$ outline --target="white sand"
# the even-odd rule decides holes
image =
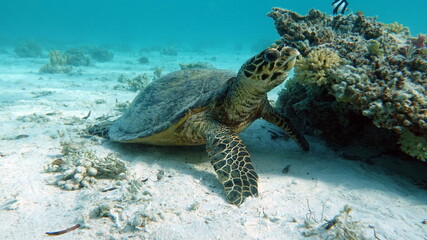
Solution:
[[[347,204],[353,209],[351,215],[355,221],[360,221],[361,231],[370,239],[422,240],[427,239],[427,225],[421,222],[427,218],[427,191],[416,186],[413,181],[426,175],[426,167],[416,163],[409,163],[387,156],[372,158],[373,164],[343,159],[318,139],[309,136],[312,151],[303,153],[293,141],[280,138],[273,140],[268,130],[277,128],[262,121],[257,121],[241,134],[252,156],[253,163],[260,177],[260,197],[247,199],[239,208],[226,202],[220,185],[202,147],[187,148],[142,146],[113,143],[95,138],[91,139],[82,137],[81,130],[94,123],[96,118],[105,114],[114,115],[119,113],[114,108],[115,102],[131,101],[137,93],[123,90],[114,90],[119,73],[131,77],[146,71],[151,78],[154,66],[164,66],[163,74],[179,69],[179,62],[207,61],[214,56],[218,59],[212,63],[215,67],[236,70],[249,57],[250,53],[241,54],[233,52],[226,54],[207,53],[201,54],[180,52],[179,57],[167,57],[155,52],[148,54],[150,65],[137,64],[138,54],[115,53],[115,59],[110,63],[96,63],[89,67],[81,67],[81,75],[69,76],[62,74],[39,74],[38,69],[47,62],[48,58],[32,59],[18,59],[13,56],[13,50],[9,49],[9,54],[0,54],[0,222],[0,239],[323,239],[327,235],[317,235],[307,238],[301,235],[309,229],[304,228],[304,220],[311,219],[315,228],[331,219]],[[105,187],[114,186],[113,180],[100,180],[89,189],[67,191],[46,182],[56,174],[45,173],[43,169],[49,163],[61,156],[60,142],[74,141],[82,144],[82,148],[93,149],[101,157],[113,152],[129,165],[129,179],[135,178],[148,179],[142,186],[144,200],[138,203],[119,202],[123,189],[101,192]],[[112,206],[109,217],[81,220],[91,211],[103,202]],[[57,237],[46,236],[45,232],[65,229],[78,223],[85,224],[81,228]],[[145,214],[145,226],[138,231],[131,226],[137,212]],[[376,154],[354,149],[349,152],[365,159]],[[54,91],[51,95],[37,97],[40,91]],[[156,176],[159,170],[164,170],[165,176],[159,181]],[[90,110],[92,114],[88,120],[81,120]],[[289,172],[285,175],[281,170],[290,164]],[[106,103],[95,104],[102,98]]]

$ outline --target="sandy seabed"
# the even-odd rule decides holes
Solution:
[[[180,52],[177,57],[163,56],[156,52],[146,55],[151,60],[147,66],[138,63],[139,54],[116,52],[113,61],[105,63],[95,63],[87,67],[74,68],[72,75],[38,73],[39,68],[48,62],[48,58],[22,59],[14,57],[13,50],[0,55],[0,239],[331,239],[341,231],[352,231],[368,239],[427,240],[427,191],[420,179],[425,178],[427,168],[419,162],[408,162],[353,146],[345,154],[357,156],[358,161],[344,159],[341,151],[334,151],[318,138],[308,137],[312,149],[309,153],[302,152],[294,142],[283,137],[273,138],[271,133],[280,131],[273,126],[259,119],[241,134],[252,156],[254,166],[260,177],[260,197],[248,199],[239,207],[228,204],[203,147],[162,147],[120,144],[85,135],[83,130],[102,116],[117,116],[121,114],[115,107],[116,103],[131,101],[137,92],[113,89],[120,73],[130,78],[146,72],[151,79],[154,67],[162,65],[164,74],[179,69],[179,63],[216,60],[211,62],[215,67],[237,71],[251,53],[204,53]],[[126,180],[99,179],[89,187],[69,192],[50,182],[58,173],[45,173],[46,165],[62,156],[63,142],[70,143],[103,157],[113,152],[128,165]],[[342,211],[347,204],[352,210],[349,216],[340,218],[349,229],[344,230],[336,224],[325,230],[326,224]],[[136,199],[121,199],[131,181],[141,182]],[[44,233],[66,229],[79,223],[82,227],[59,236],[49,236]],[[89,119],[83,119],[90,113]]]

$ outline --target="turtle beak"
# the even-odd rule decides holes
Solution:
[[[285,71],[290,71],[293,67],[294,66],[297,59],[297,57],[301,56],[301,55],[297,49],[291,48],[283,48],[281,52],[281,56],[286,59],[283,63],[283,65],[285,69]]]

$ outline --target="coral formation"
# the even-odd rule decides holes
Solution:
[[[340,212],[340,213],[330,220],[326,222],[315,228],[310,227],[312,224],[306,222],[305,227],[309,228],[311,229],[302,233],[303,237],[312,237],[316,236],[315,240],[316,239],[344,240],[366,240],[370,238],[363,232],[363,226],[358,222],[353,220],[352,216],[349,213],[353,210],[347,204]]]
[[[114,55],[108,50],[104,48],[90,48],[89,51],[90,56],[95,60],[99,62],[105,62],[110,61],[113,59]]]
[[[427,158],[427,137],[425,136],[417,136],[412,133],[408,131],[406,131],[401,134],[399,142],[401,145],[401,149],[413,157],[425,161]]]
[[[50,59],[50,63],[47,64],[40,68],[39,72],[42,73],[69,73],[72,71],[72,67],[66,65],[67,63],[67,57],[62,54],[59,50],[54,50],[49,52]]]
[[[316,49],[312,51],[308,54],[306,58],[303,58],[296,62],[295,67],[295,79],[305,84],[313,84],[322,85],[327,83],[330,76],[339,65],[340,63],[340,58],[333,50],[326,48],[322,49]]]
[[[163,67],[157,66],[154,70],[153,74],[154,74],[153,80],[159,79],[162,75],[163,71]]]
[[[384,25],[385,29],[389,31],[390,32],[398,34],[404,32],[405,35],[411,35],[409,34],[409,30],[408,28],[403,26],[403,24],[399,24],[398,22],[392,22],[394,23],[386,24]]]
[[[148,78],[147,74],[141,74],[131,79],[126,78],[122,73],[118,78],[118,82],[126,84],[124,85],[117,85],[113,88],[117,90],[122,89],[133,91],[139,91],[147,87],[150,82],[149,78]]]
[[[62,65],[60,66],[66,65],[67,61],[67,58],[63,55],[62,54],[59,50],[54,50],[49,52],[50,60],[50,64],[55,65]]]
[[[367,43],[368,54],[370,55],[381,56],[384,52],[385,51],[381,48],[381,44],[376,40],[372,39],[370,39]]]
[[[37,43],[30,41],[22,43],[20,45],[16,46],[14,50],[17,56],[23,58],[31,58],[40,57],[42,53],[41,48]]]
[[[65,51],[66,60],[66,64],[68,65],[75,66],[88,66],[90,63],[90,58],[85,55],[84,51],[83,51],[79,49],[69,49]]]
[[[117,179],[122,179],[126,178],[127,167],[125,163],[114,155],[110,154],[102,158],[97,156],[94,152],[86,150],[69,149],[63,144],[67,150],[61,152],[66,153],[65,157],[57,159],[46,166],[45,171],[49,173],[60,173],[52,183],[66,190],[76,190],[85,187],[90,187],[98,179],[106,178]]]
[[[149,63],[149,59],[146,57],[143,56],[139,58],[138,61],[140,64],[148,64]]]
[[[213,65],[207,62],[197,62],[193,63],[179,63],[181,70],[192,68],[197,68],[212,69],[214,68]]]
[[[177,56],[178,54],[177,49],[171,46],[170,47],[166,47],[162,48],[161,53],[162,55],[173,56]]]
[[[426,47],[425,43],[426,41],[426,37],[424,35],[420,34],[416,37],[418,38],[412,38],[410,39],[410,43],[417,48],[422,48]]]
[[[397,143],[400,136],[407,131],[418,137],[425,138],[427,134],[427,56],[425,48],[415,48],[408,46],[408,41],[417,47],[426,40],[419,36],[415,39],[407,35],[405,31],[398,33],[390,33],[388,25],[378,22],[375,18],[352,14],[331,16],[316,10],[310,10],[308,15],[302,16],[294,12],[278,8],[274,8],[268,15],[274,19],[277,31],[282,37],[277,43],[297,48],[303,57],[308,59],[313,58],[310,53],[319,49],[334,49],[341,59],[343,64],[336,65],[327,75],[322,75],[322,69],[311,69],[306,66],[295,67],[295,78],[313,76],[313,70],[317,71],[320,76],[324,76],[316,87],[309,84],[313,80],[302,80],[303,84],[298,84],[290,79],[286,90],[281,93],[278,104],[282,111],[292,118],[297,118],[292,122],[303,122],[308,133],[332,134],[331,138],[340,139],[344,136],[354,139],[354,136],[342,134],[358,132],[353,128],[366,129],[372,129],[369,122],[376,127],[392,131],[383,135],[384,139],[378,139],[378,144],[390,144],[390,137]],[[410,156],[419,156],[416,149],[403,147],[401,149]],[[354,126],[348,122],[354,122],[350,117],[360,119],[363,126],[359,123]],[[420,145],[417,149],[424,149],[426,143],[419,140]],[[327,109],[327,112],[321,112],[318,108]],[[337,123],[331,127],[330,121]],[[326,121],[323,125],[317,121]],[[424,157],[417,157],[425,161]],[[375,138],[372,134],[369,138]]]

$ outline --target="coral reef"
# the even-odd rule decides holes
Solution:
[[[40,57],[42,54],[41,48],[37,43],[30,41],[22,43],[20,45],[16,46],[14,50],[17,56],[23,58],[33,58]]]
[[[368,133],[359,133],[379,140],[376,144],[381,145],[390,144],[390,140],[394,140],[394,144],[406,142],[404,135],[408,132],[419,138],[425,139],[427,135],[427,54],[425,48],[413,48],[419,46],[426,40],[421,37],[411,38],[405,30],[395,34],[389,31],[390,26],[379,22],[375,18],[352,14],[331,16],[314,9],[310,10],[308,15],[303,16],[291,11],[278,8],[274,8],[268,15],[274,19],[277,31],[282,37],[276,44],[284,44],[298,49],[304,59],[299,61],[295,68],[295,76],[299,81],[288,80],[287,89],[280,94],[278,107],[297,122],[302,122],[308,133],[324,135],[330,134],[329,139],[342,140],[344,135],[348,138],[347,143],[355,139],[350,133],[359,132],[355,129],[372,129],[372,125],[391,132],[384,131],[383,139]],[[343,62],[330,68],[327,74],[323,74],[324,68],[311,68],[302,63],[307,63],[313,59],[313,52],[332,48]],[[425,141],[418,141],[419,145],[416,149],[405,147],[400,148],[406,153],[425,161],[425,157],[419,155],[419,150],[426,148]],[[362,121],[355,125],[349,123],[355,118]],[[319,109],[328,110],[322,113]],[[316,82],[316,86],[309,84]]]

